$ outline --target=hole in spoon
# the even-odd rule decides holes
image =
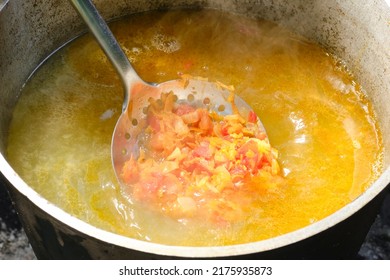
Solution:
[[[225,109],[226,109],[224,105],[222,105],[222,104],[218,106],[218,111],[221,112],[225,111]]]
[[[187,99],[189,102],[193,102],[195,99],[194,95],[193,94],[189,94],[187,97]]]

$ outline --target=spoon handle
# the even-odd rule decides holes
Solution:
[[[76,10],[82,18],[113,65],[120,76],[125,90],[125,94],[124,98],[123,107],[127,105],[129,97],[130,84],[134,82],[143,82],[133,68],[127,57],[104,20],[97,10],[91,0],[70,0]]]

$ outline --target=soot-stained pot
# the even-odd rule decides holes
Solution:
[[[240,245],[217,247],[189,247],[167,246],[135,240],[110,233],[96,228],[71,216],[44,199],[25,183],[8,163],[6,155],[7,133],[12,113],[22,86],[32,72],[48,55],[68,41],[87,30],[67,0],[38,0],[34,1],[10,0],[0,2],[0,157],[1,185],[6,186],[13,200],[21,221],[37,257],[41,259],[92,259],[207,258],[246,258],[293,259],[354,258],[378,212],[385,190],[390,180],[390,8],[385,0],[368,1],[337,0],[333,1],[273,0],[200,0],[158,1],[128,0],[122,1],[98,0],[94,2],[107,20],[131,13],[161,8],[190,7],[203,7],[224,10],[277,22],[319,43],[345,61],[368,93],[377,113],[382,131],[385,151],[383,173],[363,195],[327,218],[299,230],[267,240]]]

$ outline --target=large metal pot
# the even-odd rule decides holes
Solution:
[[[307,1],[299,0],[290,1],[284,0],[175,0],[128,0],[124,1],[98,0],[94,1],[107,20],[131,13],[153,9],[183,6],[199,6],[230,11],[277,22],[317,42],[346,61],[357,78],[366,90],[375,107],[383,134],[385,150],[384,162],[385,170],[379,179],[360,197],[332,215],[316,223],[296,231],[267,240],[240,245],[219,247],[189,247],[167,246],[140,241],[120,236],[98,229],[71,216],[44,199],[24,182],[8,163],[6,158],[7,132],[12,114],[20,89],[31,73],[51,52],[85,30],[84,25],[68,2],[63,0],[37,0],[32,1],[12,0],[0,2],[0,166],[3,184],[7,186],[33,248],[38,258],[92,258],[97,259],[142,258],[351,258],[355,256],[378,211],[384,191],[390,180],[390,8],[384,0],[363,1],[343,0],[326,1],[318,0]]]

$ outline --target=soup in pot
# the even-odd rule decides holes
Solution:
[[[139,75],[145,80],[158,83],[188,75],[204,77],[234,87],[235,93],[247,102],[264,125],[273,150],[268,175],[258,177],[240,191],[216,197],[227,175],[225,167],[219,169],[212,184],[207,184],[207,196],[195,199],[201,192],[193,186],[183,184],[181,193],[173,191],[168,196],[178,203],[170,207],[158,200],[158,195],[150,199],[138,199],[147,196],[142,183],[136,192],[119,186],[111,162],[111,139],[115,124],[120,115],[123,98],[121,83],[109,61],[91,35],[83,35],[65,46],[48,58],[33,74],[23,88],[12,119],[7,150],[9,162],[22,178],[41,195],[69,213],[99,228],[133,238],[164,244],[190,246],[212,246],[238,244],[271,238],[309,225],[333,213],[358,197],[382,172],[382,138],[374,110],[364,91],[343,62],[320,46],[273,23],[212,10],[176,10],[140,13],[112,22],[110,26]],[[149,165],[138,170],[146,179],[153,175]],[[172,143],[157,138],[156,145],[163,149]],[[218,144],[219,149],[232,150],[226,142]],[[177,171],[178,165],[168,165],[169,171]],[[203,186],[201,175],[196,186]],[[254,152],[250,151],[246,155],[251,158]],[[190,199],[182,193],[191,194]],[[209,151],[201,148],[202,154]]]

